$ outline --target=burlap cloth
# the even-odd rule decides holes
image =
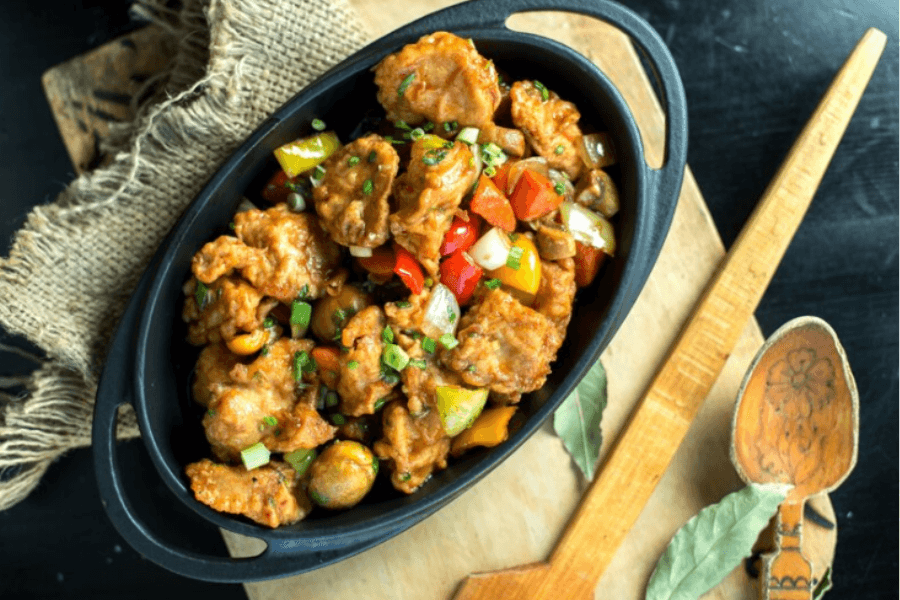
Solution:
[[[263,120],[313,79],[363,45],[367,38],[359,18],[344,0],[186,0],[178,12],[165,9],[161,1],[135,5],[133,9],[165,26],[178,47],[160,94],[139,109],[135,120],[117,130],[108,142],[116,153],[111,165],[75,179],[51,204],[35,207],[14,239],[9,257],[0,259],[0,323],[7,331],[23,335],[46,353],[47,360],[27,379],[11,378],[7,383],[25,382],[27,396],[0,395],[0,511],[27,497],[51,463],[67,450],[90,445],[90,427],[98,377],[110,338],[124,306],[152,254],[188,204],[225,159]],[[139,436],[132,410],[121,411],[118,434],[124,438]]]

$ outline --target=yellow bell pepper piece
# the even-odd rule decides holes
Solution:
[[[239,355],[250,355],[260,350],[268,340],[270,334],[264,329],[260,329],[251,333],[240,335],[226,341],[226,344],[230,351]]]
[[[486,402],[488,395],[488,389],[469,389],[458,386],[437,386],[435,392],[435,399],[442,424],[448,436],[455,436],[471,425],[481,412]]]
[[[273,153],[288,177],[292,178],[318,165],[325,160],[340,147],[340,141],[335,133],[330,131],[320,133],[293,141],[278,148]]]
[[[496,278],[515,296],[525,305],[530,305],[533,301],[539,287],[541,275],[541,261],[535,244],[527,237],[521,234],[512,234],[517,237],[513,242],[507,264],[490,272],[487,278]]]
[[[505,406],[484,410],[470,428],[464,430],[452,440],[451,450],[452,456],[458,456],[471,448],[478,446],[493,447],[506,440],[508,436],[508,423],[516,410],[516,406]]]
[[[446,148],[453,145],[452,140],[446,140],[434,134],[426,134],[421,138],[420,142],[425,148],[427,150]]]

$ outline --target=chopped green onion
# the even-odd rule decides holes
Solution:
[[[309,497],[312,501],[321,506],[326,506],[330,500],[321,494],[314,490],[308,490]]]
[[[367,195],[371,194],[374,188],[374,185],[371,179],[366,179],[363,184],[362,189],[363,193]]]
[[[446,349],[451,350],[460,344],[458,341],[451,333],[443,333],[439,339],[440,342]]]
[[[241,458],[243,463],[247,470],[251,470],[267,464],[270,459],[270,452],[262,442],[259,442],[241,451]]]
[[[431,149],[426,152],[422,159],[425,164],[431,166],[437,165],[439,163],[445,158],[447,154],[446,150]]]
[[[275,320],[271,317],[267,317],[263,322],[262,324],[264,328],[271,328],[275,326]]]
[[[352,167],[357,165],[359,163],[361,159],[357,156],[351,156],[348,160],[348,166]]]
[[[434,284],[434,280],[430,277],[428,277],[424,279],[424,286],[429,288],[433,286]]]
[[[212,417],[215,417],[217,413],[216,412],[214,409],[208,409],[207,414]]]
[[[399,382],[400,378],[398,373],[386,365],[383,365],[380,375],[382,380],[389,385],[394,385]]]
[[[209,289],[204,283],[198,280],[194,295],[197,304],[200,310],[204,310],[208,299],[208,293]]]
[[[410,302],[405,300],[401,301],[395,302],[395,306],[398,308],[403,309],[409,308],[412,306]]]
[[[385,345],[382,357],[382,361],[388,366],[397,371],[403,370],[409,362],[409,356],[401,347],[395,344],[389,343]]]
[[[324,131],[326,127],[325,122],[320,119],[314,118],[311,123],[312,128],[317,131]]]
[[[284,454],[284,459],[293,467],[297,474],[297,478],[302,477],[312,463],[317,458],[317,453],[315,449],[299,449],[294,451]]]
[[[403,79],[400,85],[397,90],[398,97],[402,96],[405,92],[414,79],[415,77],[415,72],[412,72]]]
[[[410,136],[413,141],[421,140],[425,135],[425,131],[421,128],[417,128],[410,131]]]
[[[348,369],[352,370],[356,369],[359,365],[359,362],[355,360],[350,360],[347,364]]]
[[[560,155],[564,153],[565,150],[563,145],[559,144],[555,149],[555,153],[556,155]]]
[[[377,158],[377,154],[375,150],[371,151],[366,160],[370,163],[374,163]]]
[[[230,230],[234,231],[236,226],[233,220],[230,222],[229,222],[228,226]]]
[[[326,408],[333,408],[339,404],[340,400],[337,394],[334,390],[327,390],[325,397],[325,404]]]
[[[522,257],[524,253],[524,249],[520,246],[514,246],[510,248],[505,265],[514,270],[518,270],[520,267],[520,262]]]
[[[313,171],[313,173],[310,177],[311,182],[315,185],[318,185],[324,178],[326,172],[324,167],[321,165],[317,165]]]
[[[274,416],[268,415],[263,418],[263,421],[266,425],[275,427],[278,423],[278,420]]]
[[[503,153],[502,149],[496,144],[490,141],[489,143],[482,145],[482,151],[487,154],[494,157],[500,157]]]
[[[269,346],[266,345],[261,349],[260,354],[262,356],[267,356],[269,353]]]
[[[415,359],[411,358],[409,361],[409,366],[413,366],[423,370],[427,369],[427,364],[425,360],[421,359]]]
[[[374,405],[373,410],[376,411],[380,410],[386,403],[387,401],[387,396],[376,401]]]
[[[401,474],[399,478],[401,482],[405,482],[410,480],[411,478],[411,474],[407,472],[402,474]]]
[[[430,353],[434,353],[436,349],[435,340],[428,337],[425,337],[422,341],[422,347],[426,352]]]
[[[330,419],[333,424],[338,426],[343,425],[347,422],[345,416],[339,413],[336,413],[331,415]]]
[[[469,372],[476,372],[477,369],[475,364],[468,366],[466,370]]]
[[[290,210],[294,212],[303,212],[306,208],[306,202],[302,195],[296,192],[291,192],[286,199],[287,204]]]
[[[456,137],[457,140],[469,145],[473,145],[477,143],[478,137],[481,131],[477,128],[471,127],[464,127],[459,133]]]
[[[454,323],[457,317],[457,315],[452,306],[448,305],[447,307],[448,319],[449,323]]]
[[[302,327],[306,327],[310,324],[312,306],[307,302],[299,300],[293,300],[291,306],[291,312],[290,321],[291,325],[297,325]]]
[[[492,177],[497,174],[496,173],[496,169],[494,165],[490,165],[483,170],[484,174],[488,177]]]
[[[378,474],[380,465],[379,460],[377,457],[373,456],[372,466],[374,474],[376,475]]]
[[[293,377],[295,381],[300,381],[304,373],[313,372],[316,370],[317,366],[314,360],[310,357],[308,353],[304,351],[299,351],[294,354],[293,361]]]
[[[539,90],[541,95],[542,101],[547,101],[549,98],[549,90],[540,82],[534,79],[533,83],[535,87]]]
[[[309,284],[304,284],[300,291],[297,298],[302,300],[307,299],[309,292]]]
[[[565,187],[563,183],[561,182],[556,182],[554,186],[554,191],[559,195],[563,195],[565,191]]]
[[[406,131],[410,131],[411,127],[406,122],[402,120],[397,120],[394,124],[396,128],[401,129]]]
[[[423,127],[424,132],[429,132],[433,130],[435,126],[436,125],[432,122],[428,121]]]
[[[389,344],[394,342],[394,335],[392,330],[389,326],[385,326],[381,334],[381,338],[384,343]]]

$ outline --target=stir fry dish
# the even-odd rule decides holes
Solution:
[[[183,308],[188,343],[201,347],[192,384],[193,399],[205,408],[202,425],[210,447],[210,456],[185,467],[195,498],[218,511],[239,514],[270,528],[298,522],[315,509],[345,510],[360,502],[380,479],[409,495],[451,460],[474,448],[495,446],[506,440],[522,394],[542,388],[566,334],[577,289],[592,283],[605,257],[616,254],[612,218],[620,207],[616,185],[607,168],[616,161],[610,135],[581,123],[579,109],[537,80],[510,81],[467,40],[439,31],[389,56],[373,69],[383,116],[357,139],[342,140],[320,119],[312,120],[308,134],[275,150],[280,168],[262,190],[247,191],[254,201],[234,215],[230,233],[206,244],[194,257]]]

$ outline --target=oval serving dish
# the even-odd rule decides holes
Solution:
[[[683,175],[687,142],[685,97],[674,62],[658,35],[641,19],[620,5],[604,0],[474,0],[424,17],[370,44],[322,76],[268,119],[216,173],[162,244],[135,291],[117,330],[98,390],[93,435],[98,486],[111,521],[125,539],[148,559],[184,576],[218,582],[247,582],[302,573],[341,560],[382,542],[431,515],[487,474],[529,437],[571,391],[608,344],[634,302],[656,260],[672,218]],[[218,513],[193,499],[183,466],[206,455],[199,408],[190,398],[190,379],[198,350],[184,343],[186,329],[181,319],[182,285],[189,278],[191,259],[203,244],[225,232],[246,189],[258,189],[275,168],[272,150],[308,132],[312,118],[323,118],[345,142],[353,138],[367,109],[378,109],[371,68],[387,55],[439,29],[473,39],[478,50],[514,79],[537,78],[581,110],[582,121],[611,132],[619,162],[617,170],[621,207],[617,224],[618,252],[591,286],[578,292],[568,336],[544,388],[523,397],[518,413],[525,421],[502,445],[469,453],[438,472],[415,493],[406,497],[380,481],[362,503],[347,512],[317,511],[304,521],[276,529],[265,528],[240,517]],[[583,56],[552,40],[509,30],[504,21],[515,12],[559,10],[590,15],[619,27],[644,51],[658,79],[667,116],[666,161],[659,171],[647,167],[637,125],[620,94],[601,72]],[[119,404],[130,401],[134,405],[146,448],[169,493],[211,524],[267,542],[267,549],[256,557],[241,559],[207,555],[175,542],[165,532],[166,522],[152,517],[139,490],[127,489],[115,446],[115,418]]]

